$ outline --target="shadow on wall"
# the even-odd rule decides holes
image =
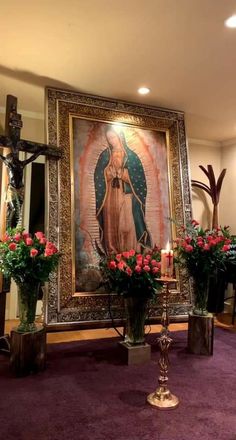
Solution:
[[[204,208],[201,212],[201,216],[199,217],[200,213],[198,214],[197,214],[195,209],[194,216],[196,221],[197,220],[203,228],[211,228],[212,214],[211,210],[209,207],[208,201],[205,192],[199,188],[195,187],[192,187],[192,198],[193,206],[195,202],[200,202],[201,204]]]
[[[38,75],[32,72],[22,70],[14,69],[9,68],[3,65],[0,65],[0,74],[12,78],[31,84],[38,86],[44,87],[48,86],[49,87],[53,87],[65,89],[66,88],[71,90],[72,91],[78,91],[80,90],[76,89],[71,85],[67,83],[56,80],[58,79]]]

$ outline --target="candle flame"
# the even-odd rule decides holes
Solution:
[[[169,253],[170,249],[170,246],[169,239],[166,245],[166,249]]]

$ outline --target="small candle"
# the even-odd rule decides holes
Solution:
[[[162,249],[161,252],[161,276],[164,276],[162,277],[166,276],[166,249]]]
[[[165,277],[169,277],[169,278],[173,277],[173,250],[170,249],[169,243],[168,241],[166,248],[161,250],[161,276]]]

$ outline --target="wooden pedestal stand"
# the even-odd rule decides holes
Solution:
[[[35,332],[22,333],[14,329],[11,332],[11,345],[10,364],[12,370],[16,376],[22,376],[41,371],[45,368],[46,360],[46,330],[44,326],[39,326]]]
[[[168,368],[169,364],[168,353],[169,348],[172,342],[168,328],[169,324],[168,306],[169,292],[169,285],[177,281],[174,279],[164,277],[158,280],[163,283],[162,296],[162,326],[161,335],[158,341],[160,348],[160,357],[159,361],[160,373],[158,380],[159,386],[156,391],[148,395],[147,398],[148,403],[156,407],[161,410],[168,410],[176,408],[179,404],[179,398],[173,395],[167,387],[168,377]]]
[[[1,273],[0,276],[0,354],[1,352],[9,354],[10,352],[10,348],[9,335],[4,333],[5,327],[5,319],[6,299],[6,295],[10,290],[10,284],[9,280],[5,278],[5,280],[2,275]],[[1,215],[0,218],[1,220]]]
[[[214,327],[214,320],[213,316],[210,312],[208,315],[204,316],[189,314],[188,337],[188,351],[191,353],[201,355],[213,355],[213,349]]]
[[[0,292],[0,352],[4,352],[9,354],[9,347],[10,349],[9,342],[9,335],[5,335],[4,333],[5,325],[5,317],[6,297],[6,292]]]

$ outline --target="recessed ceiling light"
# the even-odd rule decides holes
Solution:
[[[150,89],[146,87],[141,87],[138,89],[138,93],[142,95],[145,95],[149,93],[150,91]]]
[[[225,21],[224,23],[226,27],[232,28],[236,28],[236,15],[233,15],[226,20]]]

